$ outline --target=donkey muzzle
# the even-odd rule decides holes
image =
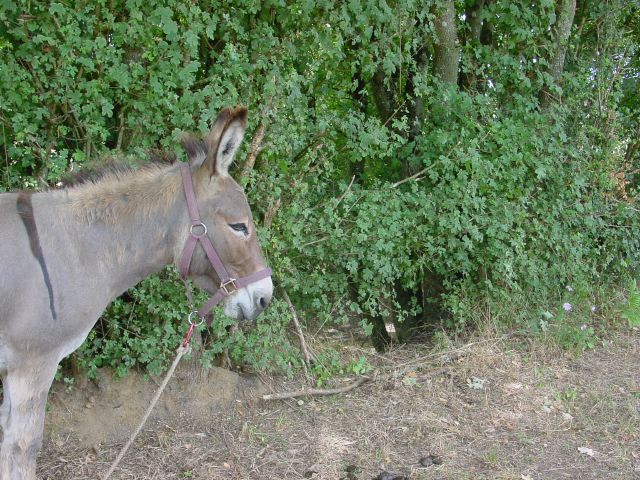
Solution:
[[[240,289],[226,299],[224,311],[226,315],[239,321],[246,321],[253,322],[268,305],[271,301],[273,293],[273,285],[270,277],[268,277],[248,285]]]

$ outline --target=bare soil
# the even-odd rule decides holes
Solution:
[[[284,380],[214,369],[206,380],[192,381],[189,367],[178,372],[143,432],[111,479],[122,479],[396,479],[640,479],[640,332],[636,330],[579,356],[511,338],[480,338],[449,346],[446,351],[434,352],[422,346],[406,346],[383,356],[372,353],[368,347],[338,338],[326,339],[347,358],[367,354],[379,372],[375,379],[343,395],[274,401],[260,400],[263,393],[296,390],[304,386],[304,379]],[[58,383],[50,395],[45,444],[39,460],[39,476],[52,480],[94,479],[106,470],[137,423],[157,386],[136,374],[118,382],[103,372],[96,382],[69,390]]]

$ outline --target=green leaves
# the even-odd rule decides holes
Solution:
[[[152,16],[152,20],[158,21],[160,25],[166,36],[168,40],[172,42],[178,39],[178,25],[173,19],[173,12],[170,8],[166,7],[160,7],[153,12]]]
[[[549,70],[554,51],[555,2],[484,2],[476,33],[464,11],[471,3],[456,2],[461,60],[460,82],[446,87],[433,74],[434,2],[361,0],[345,2],[184,1],[132,0],[111,5],[23,2],[0,7],[0,147],[3,189],[29,188],[47,182],[53,185],[62,173],[115,149],[125,154],[143,155],[149,148],[174,148],[183,131],[206,132],[220,107],[241,103],[250,107],[249,136],[264,122],[267,131],[253,172],[244,180],[262,236],[268,261],[307,322],[316,324],[353,323],[370,335],[375,320],[392,314],[397,319],[416,318],[429,300],[448,311],[451,325],[461,326],[475,317],[474,306],[490,296],[506,303],[512,294],[548,296],[568,279],[580,283],[597,282],[637,268],[640,261],[640,224],[634,204],[638,189],[637,29],[633,5],[607,8],[592,2],[581,8],[581,27],[573,29],[560,90]],[[97,361],[125,371],[129,365],[149,365],[152,370],[162,368],[167,342],[176,340],[183,292],[150,279],[106,313],[114,329],[102,329],[87,347]],[[295,352],[286,340],[287,309],[276,302],[254,334],[227,335],[223,318],[215,327],[219,335],[204,357],[229,347],[237,358],[264,367],[295,365]],[[559,99],[543,111],[539,99],[543,88]],[[425,278],[438,278],[437,290],[425,295]],[[548,309],[531,300],[530,313]]]
[[[635,278],[631,283],[629,289],[627,302],[621,314],[622,318],[626,319],[630,328],[640,327],[640,291],[638,288]]]
[[[93,376],[98,368],[107,366],[113,368],[120,377],[126,375],[130,369],[135,367],[144,368],[153,375],[160,375],[168,366],[177,346],[184,337],[187,327],[185,320],[189,312],[185,297],[184,288],[175,271],[171,270],[162,274],[149,277],[125,296],[114,301],[98,323],[98,328],[92,333],[79,350],[81,363],[89,376]]]

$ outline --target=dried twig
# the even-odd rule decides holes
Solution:
[[[264,137],[266,128],[269,122],[270,122],[268,112],[272,110],[273,102],[273,98],[269,98],[266,109],[263,109],[261,122],[253,137],[249,148],[249,152],[246,159],[239,177],[247,177],[253,169],[258,155],[261,149],[261,145]]]
[[[127,442],[122,448],[116,458],[112,463],[106,473],[99,478],[102,480],[107,480],[120,463],[130,447],[144,426],[161,395],[166,387],[183,355],[189,351],[191,347],[188,344],[186,347],[181,345],[177,350],[177,354],[162,383],[156,392],[141,421],[137,428],[132,434]]]
[[[299,397],[304,396],[322,396],[339,394],[348,392],[368,381],[375,379],[375,373],[372,377],[362,376],[357,380],[346,386],[332,389],[317,389],[313,388],[275,394],[269,394],[261,396],[263,400],[279,400]]]
[[[300,341],[300,344],[304,357],[303,367],[305,376],[309,382],[310,378],[308,372],[308,366],[310,366],[313,357],[308,348],[300,325],[295,308],[288,295],[286,290],[282,289],[283,297],[287,303],[290,311],[292,315],[292,320],[294,324],[296,331]]]
[[[274,203],[270,205],[265,213],[264,217],[263,226],[267,229],[271,227],[274,218],[281,205],[281,198],[278,198]]]
[[[429,170],[433,167],[433,165],[429,165],[431,166],[424,168],[418,172],[408,177],[393,184],[392,185],[393,188],[397,187],[402,184],[412,180],[415,179],[419,180],[421,179],[417,177],[420,177]]]
[[[263,139],[264,138],[267,120],[263,118],[263,119],[254,135],[251,143],[249,148],[249,152],[246,159],[241,172],[240,177],[245,177],[249,175],[253,168]]]
[[[124,137],[125,123],[125,113],[127,109],[126,105],[121,108],[121,109],[118,115],[119,119],[119,123],[118,130],[116,145],[116,150],[121,150]]]
[[[304,247],[313,245],[327,240],[331,238],[330,236],[326,236],[309,242],[304,243],[298,248],[304,248]]]
[[[321,131],[314,136],[312,140],[301,149],[292,159],[292,163],[295,163],[302,158],[303,158],[306,153],[310,150],[320,145],[323,139],[326,134],[326,131]]]
[[[353,175],[349,184],[347,188],[339,198],[336,204],[336,207],[340,204],[347,194],[351,188],[353,184],[355,179],[355,175]]]

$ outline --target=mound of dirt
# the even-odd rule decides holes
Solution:
[[[55,382],[49,401],[44,435],[51,438],[59,444],[68,438],[74,438],[85,445],[94,446],[101,444],[125,441],[138,425],[154,395],[161,379],[145,380],[144,375],[138,372],[132,372],[125,378],[116,379],[109,370],[99,370],[96,380],[85,384],[81,388],[67,387],[59,382]],[[163,393],[149,420],[149,425],[172,423],[178,418],[189,424],[207,422],[230,409],[233,403],[249,395],[255,396],[264,389],[256,378],[248,376],[242,377],[237,373],[221,368],[213,368],[195,381],[190,365],[186,363],[179,367]]]

